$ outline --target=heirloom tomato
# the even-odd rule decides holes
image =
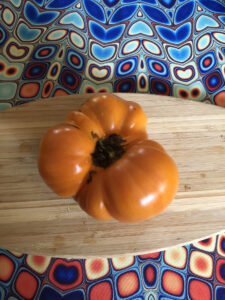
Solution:
[[[174,198],[177,191],[179,179],[178,171],[174,161],[159,143],[148,139],[146,131],[147,118],[140,105],[134,102],[124,100],[113,94],[96,94],[83,104],[78,111],[71,111],[67,116],[64,122],[49,129],[43,137],[41,142],[38,160],[38,166],[40,174],[46,183],[54,192],[63,197],[73,197],[84,211],[93,217],[100,220],[108,220],[113,218],[123,222],[133,223],[148,219],[162,212]]]

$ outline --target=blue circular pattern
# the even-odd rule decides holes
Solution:
[[[58,70],[58,66],[56,65],[54,65],[51,70],[51,74],[50,72],[51,76],[55,76],[57,74]]]
[[[147,60],[147,65],[150,73],[154,74],[155,75],[160,76],[164,78],[168,78],[169,76],[169,69],[167,65],[164,61],[157,60],[150,57],[148,57]]]
[[[24,78],[22,79],[42,79],[46,74],[49,67],[49,63],[42,63],[38,62],[40,63],[32,63],[27,65],[24,71]]]
[[[171,87],[170,82],[159,78],[150,77],[150,87],[151,91],[153,94],[166,95],[168,96],[171,95]]]
[[[78,74],[67,68],[63,68],[63,69],[60,75],[59,82],[62,86],[66,88],[72,92],[76,92],[79,86],[80,82],[80,76]]]
[[[44,44],[46,45],[41,45],[37,47],[34,51],[32,55],[33,60],[41,61],[44,60],[49,60],[53,58],[56,53],[58,49],[58,46],[56,45],[48,45]]]
[[[115,84],[115,88],[116,92],[125,92],[123,93],[135,92],[136,87],[135,84],[136,79],[135,77],[131,77],[129,78],[128,78],[116,81]]]
[[[75,51],[71,49],[68,49],[66,55],[67,62],[69,66],[76,70],[76,71],[81,72],[84,70],[85,64],[85,59],[82,55]]]
[[[222,87],[224,83],[224,80],[222,75],[220,71],[220,70],[216,69],[218,70],[216,70],[208,75],[204,77],[203,76],[203,80],[207,89],[208,93],[212,93],[216,91]]]
[[[77,280],[79,274],[77,268],[74,266],[67,267],[67,266],[62,265],[58,265],[54,270],[54,276],[55,280],[61,284],[68,284],[68,285],[72,283]]]
[[[136,71],[138,58],[136,57],[131,57],[131,58],[120,61],[118,63],[116,67],[116,77],[126,76],[131,74],[135,72]]]
[[[199,57],[198,62],[198,66],[201,73],[204,74],[215,68],[217,64],[217,61],[216,56],[214,51],[209,51],[211,52],[208,52],[204,55]]]
[[[145,264],[143,268],[143,276],[145,284],[147,288],[154,288],[156,284],[158,275],[157,267],[154,264],[148,263],[149,264]]]

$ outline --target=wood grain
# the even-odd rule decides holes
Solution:
[[[167,97],[138,94],[119,94],[122,98],[139,102],[149,118],[148,127],[149,137],[158,141],[164,146],[177,163],[180,174],[180,184],[178,193],[172,204],[160,215],[147,221],[132,225],[123,224],[116,221],[100,222],[86,215],[72,199],[61,199],[48,189],[39,176],[36,164],[36,159],[40,140],[46,129],[64,119],[68,111],[76,109],[91,95],[74,95],[62,98],[57,98],[46,100],[41,100],[17,107],[0,113],[0,247],[14,251],[32,254],[82,258],[98,256],[110,257],[127,254],[139,254],[164,249],[173,245],[182,244],[214,234],[225,229],[225,110],[216,106]]]

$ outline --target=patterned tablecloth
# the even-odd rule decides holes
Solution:
[[[225,2],[220,0],[71,0],[0,0],[0,110],[41,98],[78,93],[105,92],[132,92],[161,94],[207,102],[225,107]],[[141,256],[106,259],[68,260],[14,253],[0,249],[0,299],[21,299],[64,300],[87,299],[95,300],[122,299],[192,299],[196,300],[225,299],[225,235],[221,234],[200,242],[159,252]]]
[[[70,260],[21,254],[0,250],[0,299],[14,300],[18,299],[65,300],[83,300],[87,299],[96,300],[126,299],[141,300],[171,300],[180,299],[207,300],[214,299],[225,300],[225,233],[187,246],[171,248],[166,251],[137,256],[130,256],[108,259],[104,258],[86,259],[74,259]]]

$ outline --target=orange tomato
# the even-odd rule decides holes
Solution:
[[[48,186],[61,197],[73,197],[79,204],[81,208],[94,218],[101,220],[108,220],[114,218],[120,221],[129,223],[142,221],[150,218],[162,212],[174,198],[177,191],[179,180],[178,170],[175,163],[160,144],[147,138],[146,128],[147,118],[140,106],[136,103],[123,100],[112,94],[99,94],[91,97],[86,103],[82,105],[79,111],[74,111],[69,113],[64,123],[55,126],[47,131],[41,142],[38,160],[38,166],[40,174]]]

